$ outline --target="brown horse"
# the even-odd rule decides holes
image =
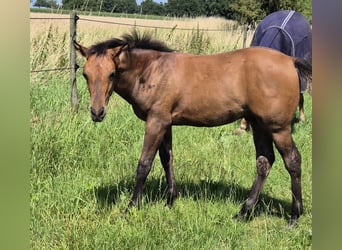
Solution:
[[[253,129],[254,142],[256,150],[256,159],[257,175],[247,200],[243,205],[239,215],[242,218],[251,211],[258,198],[275,158],[273,142],[281,155],[291,177],[292,193],[292,214],[289,226],[294,225],[303,211],[301,185],[301,156],[295,145],[291,133],[291,122],[299,100],[299,78],[296,70],[307,77],[311,77],[311,68],[303,61],[270,49],[262,48],[249,48],[215,55],[201,56],[174,52],[163,43],[153,39],[147,34],[141,35],[135,31],[125,35],[121,39],[115,38],[86,48],[75,42],[75,47],[87,60],[83,69],[83,74],[86,79],[91,98],[90,113],[94,122],[100,122],[104,119],[109,98],[114,91],[132,105],[135,114],[146,123],[144,141],[140,158],[138,162],[135,189],[128,208],[139,205],[146,179],[151,169],[151,165],[158,150],[166,176],[168,187],[167,205],[171,207],[177,196],[177,190],[173,168],[172,141],[172,125],[204,126],[209,127],[223,125],[244,117],[249,121]]]

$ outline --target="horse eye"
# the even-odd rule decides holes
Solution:
[[[115,77],[116,76],[116,72],[114,70],[109,76],[109,77],[112,81]]]

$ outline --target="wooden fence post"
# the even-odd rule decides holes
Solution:
[[[248,24],[244,23],[243,26],[243,43],[242,47],[245,48],[246,48],[247,33],[248,29]]]
[[[70,68],[71,68],[70,72],[71,76],[71,97],[72,109],[74,113],[77,113],[78,109],[77,84],[76,86],[76,72],[79,66],[77,65],[76,60],[76,51],[74,46],[74,42],[76,39],[76,27],[77,21],[79,18],[76,13],[76,11],[73,11],[70,15]]]

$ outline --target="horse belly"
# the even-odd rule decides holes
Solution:
[[[205,127],[210,127],[223,125],[235,121],[243,116],[243,109],[240,105],[234,104],[221,104],[216,101],[209,101],[201,100],[201,102],[192,105],[188,105],[184,108],[179,109],[175,109],[172,115],[172,121],[173,125],[187,125]]]
[[[185,77],[187,84],[182,86],[180,97],[172,113],[172,119],[174,124],[179,125],[206,126],[204,127],[220,126],[235,121],[243,116],[245,100],[244,94],[244,85],[239,84],[239,80],[235,77],[231,77],[232,74],[212,71],[203,76],[204,69],[201,74],[200,74]]]
[[[202,117],[197,117],[192,115],[178,114],[173,115],[172,120],[172,125],[185,125],[201,127],[210,127],[219,126],[230,123],[242,117],[241,115],[237,115],[232,113],[225,116],[210,116],[206,117],[200,116]]]

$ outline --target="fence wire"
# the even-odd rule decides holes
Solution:
[[[70,70],[74,68],[70,67],[64,67],[66,68],[61,68],[49,69],[45,69],[35,70],[29,71],[32,73],[47,72],[53,71],[57,71]]]
[[[45,17],[32,18],[32,17],[29,19],[34,20],[64,20],[62,19],[66,20],[70,20],[72,18],[68,17],[69,18],[65,17],[66,18],[62,17],[54,17],[56,18],[52,17],[48,17],[44,18]]]
[[[188,31],[193,31],[193,29],[187,28],[168,27],[156,26],[145,25],[133,24],[123,23],[106,21],[90,19],[86,18],[82,18],[78,19],[81,21],[85,21],[101,23],[112,24],[125,26],[138,27],[146,28],[161,29],[173,30],[173,29],[177,30]],[[196,30],[208,32],[220,32],[227,31],[224,29],[196,29]]]

